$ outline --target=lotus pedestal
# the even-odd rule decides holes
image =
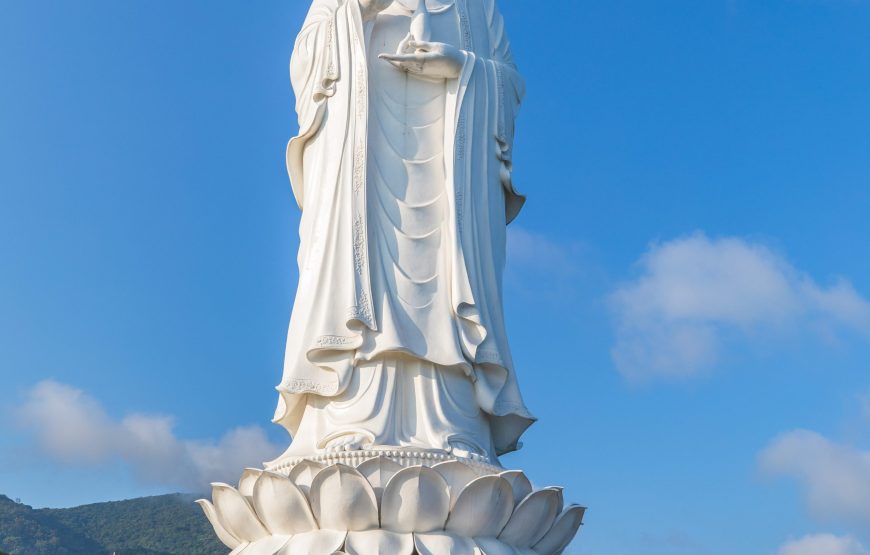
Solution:
[[[443,452],[396,451],[361,451],[318,456],[314,458],[278,461],[264,470],[246,469],[237,488],[224,484],[213,484],[213,501],[199,501],[220,540],[232,550],[232,555],[421,555],[554,555],[563,552],[582,525],[585,508],[575,505],[564,507],[562,489],[553,487],[535,490],[523,472],[508,471],[476,461],[454,458]]]

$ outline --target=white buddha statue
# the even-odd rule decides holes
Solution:
[[[434,450],[498,464],[498,455],[517,449],[519,437],[534,420],[521,399],[505,330],[502,279],[505,260],[506,225],[518,214],[524,199],[515,192],[511,179],[511,149],[516,115],[524,85],[515,68],[499,11],[491,0],[314,0],[292,56],[291,72],[301,132],[288,146],[287,161],[295,196],[303,211],[299,257],[300,281],[289,330],[284,375],[276,418],[294,437],[286,456],[301,457],[327,452],[393,448]]]

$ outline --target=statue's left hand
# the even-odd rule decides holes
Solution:
[[[406,45],[414,51],[408,53],[386,54],[381,54],[379,58],[387,61],[400,70],[425,77],[443,79],[451,79],[459,77],[465,60],[465,55],[458,48],[444,43],[419,41],[412,40]]]

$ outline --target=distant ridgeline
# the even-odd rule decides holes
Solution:
[[[102,503],[67,509],[34,509],[0,494],[0,555],[127,555],[225,555],[227,550],[218,541],[198,506],[193,503],[195,496],[176,494],[116,502]]]

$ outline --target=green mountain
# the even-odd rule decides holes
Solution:
[[[176,494],[81,506],[68,509],[35,509],[0,495],[0,555],[95,555],[213,555],[226,555],[228,549],[220,544],[198,506],[193,503],[194,496]]]

